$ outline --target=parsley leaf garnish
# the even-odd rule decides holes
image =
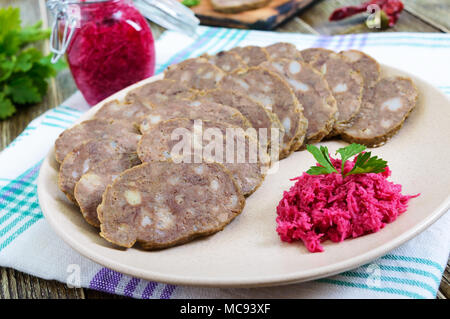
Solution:
[[[328,174],[333,173],[337,173],[337,171],[332,164],[329,155],[327,147],[321,146],[320,145],[320,149],[313,145],[307,145],[307,149],[314,157],[321,166],[314,166],[310,168],[307,172],[308,174],[313,175]]]
[[[358,155],[356,162],[352,170],[343,176],[345,177],[349,175],[355,174],[370,173],[380,173],[384,171],[387,165],[387,161],[381,159],[376,156],[371,157],[371,152],[367,152]]]
[[[346,161],[353,156],[365,150],[367,148],[363,145],[357,144],[353,143],[343,148],[339,149],[335,152],[340,154],[342,161],[341,172],[345,171],[344,170],[344,166]]]
[[[181,3],[186,6],[188,7],[192,7],[198,5],[200,2],[200,0],[183,0]]]
[[[50,32],[48,29],[42,29],[42,21],[31,26],[21,27],[20,12],[19,8],[8,7],[6,8],[0,8],[0,120],[8,118],[16,112],[16,107],[27,104],[40,102],[47,91],[48,84],[47,79],[56,75],[59,70],[65,67],[65,63],[60,61],[55,64],[51,64],[51,55],[44,55],[41,51],[31,45],[38,41],[49,38]]]
[[[363,145],[354,143],[337,150],[336,154],[340,154],[342,162],[341,169],[341,173],[344,177],[355,174],[372,173],[380,173],[384,171],[387,166],[387,161],[384,160],[375,156],[371,156],[371,152],[367,152],[361,153],[367,148]],[[320,166],[312,166],[306,173],[314,175],[337,173],[337,171],[332,164],[329,155],[327,147],[320,146],[320,149],[313,145],[307,145],[307,149],[314,157]],[[344,169],[346,161],[357,154],[357,156],[354,167],[344,175]]]

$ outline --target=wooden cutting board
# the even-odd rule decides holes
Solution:
[[[273,29],[280,24],[296,14],[300,10],[304,8],[311,3],[318,0],[273,0],[266,6],[262,8],[234,14],[227,14],[214,11],[209,0],[201,0],[200,4],[191,8],[200,20],[202,24],[207,25],[227,27],[249,29],[269,30]]]

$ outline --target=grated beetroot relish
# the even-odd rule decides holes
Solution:
[[[134,83],[153,75],[155,66],[155,59],[154,40],[150,29],[145,19],[133,5],[130,0],[112,0],[108,1],[91,3],[87,0],[79,4],[80,20],[79,27],[75,32],[67,51],[67,59],[73,76],[78,87],[89,104],[93,105],[114,93]]]
[[[285,191],[277,209],[277,232],[282,241],[291,242],[302,240],[309,252],[323,252],[321,243],[327,240],[335,242],[340,242],[348,238],[354,238],[379,231],[388,223],[395,221],[399,215],[407,210],[409,200],[420,195],[405,195],[401,194],[402,186],[386,180],[392,174],[388,166],[383,173],[370,173],[351,175],[344,178],[340,173],[341,161],[337,159],[331,158],[332,164],[340,172],[324,175],[310,175],[306,173],[299,177],[292,179],[296,181],[289,191]],[[345,174],[353,168],[356,158],[352,161],[346,161],[344,169]]]

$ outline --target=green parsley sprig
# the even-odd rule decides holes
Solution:
[[[344,177],[355,174],[372,173],[380,173],[384,171],[387,165],[387,162],[376,156],[371,156],[371,152],[367,152],[361,153],[367,148],[363,145],[353,143],[343,148],[337,149],[336,154],[340,154],[342,162],[341,167],[341,173]],[[337,173],[337,171],[331,162],[327,147],[323,146],[317,147],[313,145],[307,145],[307,149],[314,157],[320,166],[312,166],[306,173],[313,175]],[[351,171],[344,174],[344,169],[346,161],[357,154],[357,156],[355,164]]]
[[[21,27],[20,11],[18,8],[8,7],[0,9],[0,121],[13,115],[16,111],[16,107],[23,105],[40,102],[47,91],[48,86],[47,79],[56,75],[59,70],[65,67],[65,62],[61,62],[54,64],[51,63],[51,55],[44,56],[42,52],[31,45],[35,42],[49,38],[50,30],[42,29],[42,21],[31,26]]]
[[[198,6],[196,5],[200,4],[200,0],[183,0],[181,3],[186,6],[189,7]]]
[[[320,146],[320,149],[313,145],[307,145],[307,150],[313,155],[316,160],[321,166],[312,166],[307,172],[308,174],[313,175],[329,174],[333,173],[337,173],[337,171],[332,164],[330,159],[329,156],[328,148],[324,146]]]

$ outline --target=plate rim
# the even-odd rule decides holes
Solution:
[[[43,200],[44,168],[50,166],[54,152],[53,146],[47,154],[39,171],[37,188],[39,203],[46,220],[61,239],[81,255],[103,266],[127,275],[148,280],[178,285],[221,288],[246,288],[276,286],[292,284],[330,276],[358,267],[380,257],[421,233],[439,219],[450,207],[450,193],[432,213],[419,223],[383,244],[364,253],[346,259],[340,262],[311,269],[279,275],[272,275],[268,277],[258,277],[259,280],[253,278],[249,279],[239,278],[230,279],[214,277],[209,277],[201,279],[187,275],[168,275],[163,273],[150,271],[123,264],[120,260],[114,260],[108,257],[96,255],[94,251],[79,244],[67,233],[58,227],[55,220],[49,212],[46,201]],[[90,117],[105,103],[113,100],[122,98],[129,90],[163,78],[162,74],[158,74],[129,86],[98,103],[80,117],[72,126]],[[427,81],[422,79],[415,75],[388,65],[380,64],[382,69],[389,69],[396,73],[411,77],[415,81],[420,81],[433,89],[450,103],[450,99],[440,90]]]

